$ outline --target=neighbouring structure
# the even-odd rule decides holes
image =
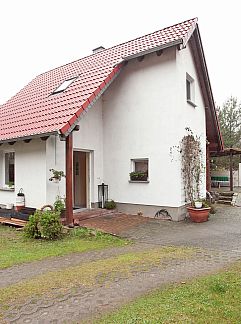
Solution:
[[[46,204],[53,204],[57,195],[66,196],[66,206],[70,221],[73,207],[79,208],[97,206],[98,198],[98,185],[104,182],[109,188],[109,198],[116,200],[119,210],[131,212],[141,211],[146,215],[152,216],[161,208],[166,208],[176,221],[183,217],[184,198],[182,185],[179,158],[172,160],[170,156],[170,147],[178,145],[185,132],[185,127],[190,127],[194,133],[201,137],[203,150],[207,159],[207,174],[209,175],[209,153],[223,150],[223,145],[218,122],[209,77],[196,18],[178,24],[107,49],[99,47],[89,56],[39,75],[0,108],[0,171],[0,204],[14,203],[18,191],[22,187],[25,194],[27,206],[38,208]],[[52,175],[50,169],[63,170],[67,176],[58,184],[48,180]],[[202,192],[205,196],[205,186],[210,187],[210,180],[208,176],[203,182]]]

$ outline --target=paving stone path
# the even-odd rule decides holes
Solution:
[[[95,284],[90,287],[81,286],[70,289],[61,297],[56,290],[55,297],[32,298],[23,305],[12,305],[12,308],[5,312],[5,323],[80,323],[85,320],[90,324],[95,316],[110,310],[158,287],[164,286],[170,283],[185,281],[197,276],[214,272],[227,266],[236,261],[241,259],[241,209],[237,207],[223,207],[218,209],[217,215],[211,217],[209,222],[201,224],[194,224],[187,221],[178,223],[155,220],[137,226],[122,233],[124,237],[130,238],[136,241],[135,245],[98,251],[69,255],[65,257],[50,259],[10,268],[0,272],[1,278],[0,287],[6,287],[11,284],[25,280],[45,272],[80,264],[88,261],[106,258],[128,252],[144,250],[159,246],[194,246],[200,248],[192,258],[166,261],[146,271],[133,270],[128,278],[120,274],[115,275],[114,280],[109,278],[96,278]]]

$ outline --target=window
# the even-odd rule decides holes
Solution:
[[[10,187],[14,186],[15,180],[15,153],[13,152],[8,152],[6,153],[5,154],[5,185],[7,185]]]
[[[52,94],[55,94],[65,91],[70,85],[72,83],[76,80],[77,77],[75,77],[64,81],[61,85],[54,90]]]
[[[148,180],[148,159],[133,159],[131,160],[132,166],[132,171],[130,174],[130,180],[133,181],[140,181],[147,182]]]
[[[196,107],[195,102],[195,87],[194,80],[187,72],[186,74],[186,98],[187,102],[191,104],[192,106]]]

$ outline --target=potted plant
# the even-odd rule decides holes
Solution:
[[[129,174],[130,176],[130,180],[133,181],[147,181],[148,176],[147,172],[141,171],[134,171]]]
[[[54,181],[52,182],[59,183],[57,182],[61,181],[62,177],[65,177],[65,175],[63,171],[61,171],[53,169],[49,169],[49,171],[53,173],[53,176],[48,180],[50,181]]]
[[[190,128],[186,128],[187,134],[183,137],[179,148],[178,148],[181,155],[181,169],[186,201],[190,205],[187,208],[191,220],[198,223],[207,221],[209,216],[210,207],[204,204],[203,200],[200,193],[200,188],[205,171],[205,167],[204,167],[202,150],[200,138],[199,136],[194,136],[194,135]]]

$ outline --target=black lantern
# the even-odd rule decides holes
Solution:
[[[104,208],[105,206],[105,204],[108,199],[108,185],[106,185],[103,183],[100,185],[98,185],[98,204],[99,208]]]

